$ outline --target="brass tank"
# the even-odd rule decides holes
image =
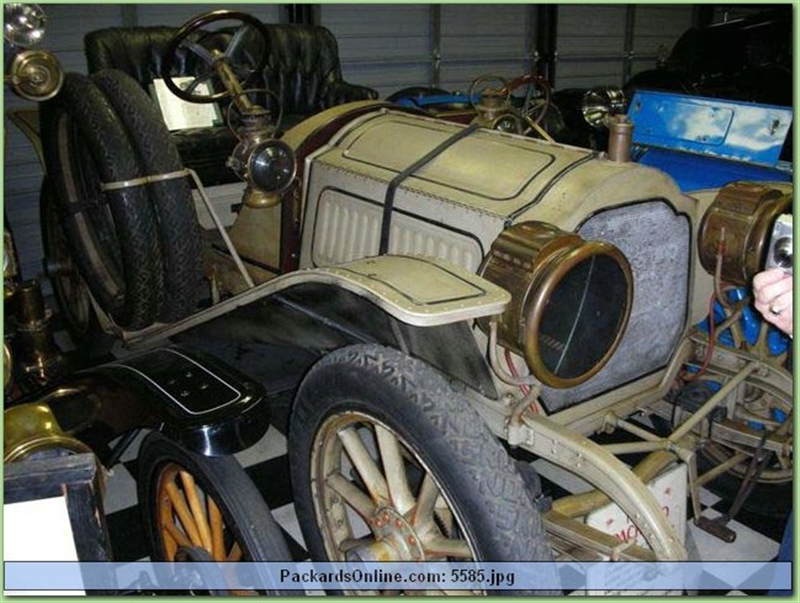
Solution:
[[[46,403],[34,402],[9,408],[4,411],[4,462],[8,463],[27,459],[34,455],[44,452],[60,452],[68,454],[75,454],[93,452],[87,445],[63,431],[51,409]]]

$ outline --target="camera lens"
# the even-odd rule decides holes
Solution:
[[[783,269],[788,269],[792,267],[793,252],[792,247],[792,237],[782,237],[775,242],[772,251],[772,259],[774,265]]]

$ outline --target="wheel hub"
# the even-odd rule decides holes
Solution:
[[[419,537],[411,526],[402,515],[392,508],[386,507],[380,507],[369,521],[375,538],[374,542],[357,546],[346,553],[346,560],[350,562],[406,561],[411,560],[418,561],[424,559],[424,554]]]
[[[209,562],[214,561],[208,551],[202,547],[196,546],[188,547],[182,546],[177,549],[173,559],[178,562]]]

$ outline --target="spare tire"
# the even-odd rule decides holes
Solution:
[[[147,187],[155,210],[165,271],[165,295],[163,311],[160,319],[169,322],[184,318],[195,309],[202,280],[201,236],[193,201],[191,188],[185,176],[153,182]],[[159,110],[136,80],[120,70],[106,69],[91,75],[92,79],[103,92],[116,111],[129,136],[144,174],[150,176],[175,173],[183,169],[183,164]]]
[[[102,357],[109,353],[115,341],[111,334],[105,333],[99,321],[88,292],[88,288],[76,265],[68,242],[65,236],[61,218],[57,208],[52,184],[46,176],[42,183],[40,198],[40,224],[45,263],[45,271],[51,283],[53,294],[58,309],[61,325],[66,328],[73,341],[85,356],[93,359]]]
[[[134,180],[142,176],[138,160],[120,120],[103,93],[86,75],[67,73],[60,93],[42,106],[42,140],[47,172],[55,188],[57,205],[67,237],[79,270],[96,301],[118,326],[133,330],[149,327],[161,313],[163,302],[163,267],[156,218],[145,187],[133,185],[104,191],[100,185]]]

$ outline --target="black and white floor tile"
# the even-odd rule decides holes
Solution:
[[[274,424],[256,445],[236,455],[238,460],[261,492],[283,531],[295,562],[308,558],[292,500],[285,428],[289,400],[288,396],[277,396],[273,414]],[[726,543],[699,529],[693,523],[690,504],[686,535],[686,544],[692,561],[769,561],[775,559],[785,523],[785,518],[764,516],[747,510],[741,510],[727,526],[737,532],[735,541]],[[108,478],[104,505],[115,561],[127,562],[146,559],[147,552],[136,500],[136,444],[126,452]],[[555,495],[579,491],[583,487],[573,475],[543,461],[536,461],[534,465],[542,478],[543,490]],[[703,515],[713,518],[728,511],[730,503],[710,489],[703,488],[701,499]],[[280,376],[287,366],[265,356],[257,359],[259,368]],[[764,592],[713,591],[703,594],[714,595],[760,595]]]
[[[274,427],[270,427],[263,439],[251,448],[236,456],[265,498],[283,532],[295,562],[307,559],[303,539],[293,506],[289,477],[286,436]],[[780,518],[770,519],[743,511],[728,526],[738,534],[734,542],[726,543],[697,528],[691,520],[687,521],[686,543],[691,560],[744,561],[771,561],[777,554],[784,521]],[[104,504],[114,555],[116,561],[134,561],[146,558],[147,552],[136,504],[136,465],[135,452],[133,447],[123,458],[123,462],[115,467],[108,481]],[[559,489],[570,482],[571,476],[552,466],[546,467],[544,463],[536,462],[537,468],[544,479],[545,489],[552,480],[558,480],[559,486],[552,482],[552,488]],[[702,501],[704,515],[713,518],[725,512],[728,507],[722,499],[709,490],[703,490]],[[764,594],[759,592],[747,593],[732,591],[726,594]],[[718,596],[725,593],[716,591],[710,594]]]

